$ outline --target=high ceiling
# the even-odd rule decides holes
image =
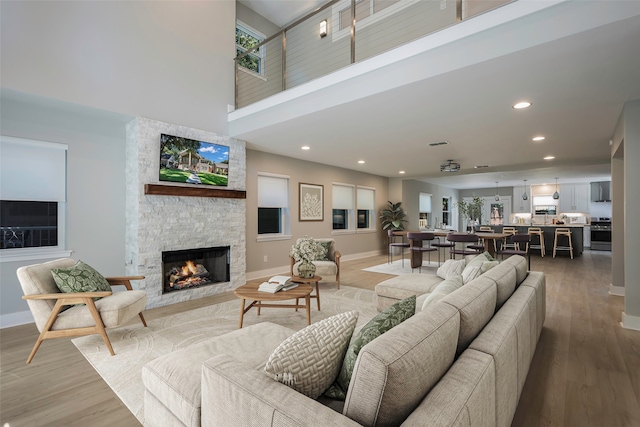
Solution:
[[[389,177],[419,179],[459,189],[514,185],[549,183],[557,176],[560,182],[585,182],[610,178],[611,140],[625,102],[640,98],[640,2],[561,2],[547,9],[510,21],[408,57],[359,72],[368,64],[358,64],[312,82],[316,87],[325,84],[322,90],[293,89],[230,114],[231,135],[246,140],[249,148]],[[461,163],[461,172],[442,173],[439,166],[448,159]],[[291,1],[242,1],[249,6],[290,6]],[[511,105],[525,98],[534,104],[526,110],[514,110]],[[327,104],[327,99],[352,92],[352,96]],[[448,141],[448,145],[429,147],[429,142]],[[543,142],[532,142],[537,134],[547,137]],[[316,2],[299,2],[312,9]],[[289,23],[294,19],[288,15],[280,20]],[[310,151],[300,151],[302,145],[312,146]],[[474,169],[476,165],[489,165],[487,169]],[[554,160],[542,160],[549,155],[555,156]],[[489,19],[487,14],[473,19]]]

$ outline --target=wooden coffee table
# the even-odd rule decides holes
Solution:
[[[303,278],[299,276],[292,276],[291,281],[295,283],[305,283],[309,284],[313,287],[314,283],[316,291],[315,295],[310,295],[310,298],[314,298],[317,299],[317,303],[318,311],[320,311],[320,304],[319,283],[323,278],[320,276],[315,276],[311,278]]]
[[[300,284],[296,288],[286,291],[280,291],[275,293],[263,292],[258,290],[260,283],[249,283],[235,289],[234,294],[241,299],[241,303],[239,323],[239,328],[242,328],[244,314],[256,305],[258,307],[258,316],[262,307],[273,308],[295,308],[296,310],[300,308],[306,308],[308,326],[311,324],[310,315],[310,295],[313,289],[312,285],[306,284]],[[285,301],[285,300],[296,299],[296,304],[266,304],[263,302]],[[299,305],[297,301],[301,298],[305,298],[305,305]],[[252,301],[245,309],[245,303],[246,299]]]

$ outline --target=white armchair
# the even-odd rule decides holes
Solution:
[[[16,272],[27,302],[40,334],[27,360],[27,365],[31,362],[42,342],[46,339],[94,334],[101,335],[111,355],[115,354],[105,330],[107,328],[121,326],[138,315],[145,327],[147,326],[141,311],[145,309],[147,298],[146,292],[132,289],[130,280],[142,280],[145,276],[115,277],[105,277],[110,286],[124,286],[127,292],[113,292],[108,291],[63,293],[59,290],[54,280],[51,269],[70,268],[76,264],[75,260],[66,258],[39,264],[21,267]],[[71,306],[64,311],[64,306]],[[93,298],[100,298],[96,302]]]
[[[335,249],[335,240],[330,238],[316,238],[314,240],[328,246],[327,256],[327,260],[316,260],[312,262],[316,267],[316,274],[323,277],[328,276],[335,276],[335,279],[338,285],[338,290],[340,287],[340,259],[341,255],[340,252]],[[290,275],[299,275],[298,268],[300,262],[296,262],[294,258],[290,256]]]

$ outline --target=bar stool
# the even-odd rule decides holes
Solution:
[[[494,231],[491,227],[487,226],[480,226],[479,228],[479,232],[488,232],[493,233]],[[494,240],[493,238],[494,252],[497,252],[497,246],[495,238]],[[481,238],[481,243],[482,241],[483,246],[482,250],[484,250],[484,239]]]
[[[396,247],[400,248],[402,259],[402,266],[404,266],[404,249],[410,247],[409,243],[405,242],[403,233],[398,233],[393,230],[388,230],[388,239],[389,243],[388,254],[388,263],[393,263],[392,256],[393,258],[392,250]],[[401,242],[395,242],[395,237],[401,237]]]
[[[528,270],[531,270],[530,265],[530,234],[514,234],[510,236],[512,242],[516,245],[516,249],[502,249],[496,253],[501,255],[504,261],[504,254],[511,255],[521,255],[526,257],[528,261]],[[520,245],[522,242],[524,245],[524,250]]]
[[[533,240],[533,236],[536,235],[539,237],[539,244],[535,244],[531,243],[529,246],[530,249],[539,249],[541,253],[541,257],[545,256],[544,232],[541,228],[537,227],[529,227],[528,230],[528,234],[530,234]]]
[[[510,247],[510,248],[515,250],[516,248],[516,244],[511,242],[510,244],[509,240],[510,236],[506,236],[506,237],[502,239],[502,250],[506,249]],[[514,235],[517,234],[517,229],[514,227],[503,227],[503,228],[502,232],[510,235]]]
[[[570,250],[571,259],[573,259],[573,252],[571,236],[571,230],[568,228],[557,228],[555,231],[554,242],[553,255],[554,259],[556,255],[556,250]],[[568,246],[558,246],[558,236],[563,236],[568,238]]]

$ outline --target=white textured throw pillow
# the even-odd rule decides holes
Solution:
[[[358,311],[352,311],[333,316],[311,325],[292,335],[284,341],[276,348],[266,364],[265,371],[272,376],[275,380],[285,384],[305,395],[314,399],[320,396],[333,382],[339,373],[344,357],[358,318]]]
[[[430,305],[433,304],[452,292],[463,286],[463,279],[461,275],[457,275],[443,281],[439,284],[436,287],[423,302],[422,309],[423,310]]]
[[[449,259],[437,269],[436,275],[444,279],[448,279],[454,276],[461,275],[465,267],[465,259],[455,260]]]
[[[490,269],[498,265],[499,261],[484,261],[480,262],[474,262],[467,264],[462,273],[462,277],[464,284],[468,283]]]

